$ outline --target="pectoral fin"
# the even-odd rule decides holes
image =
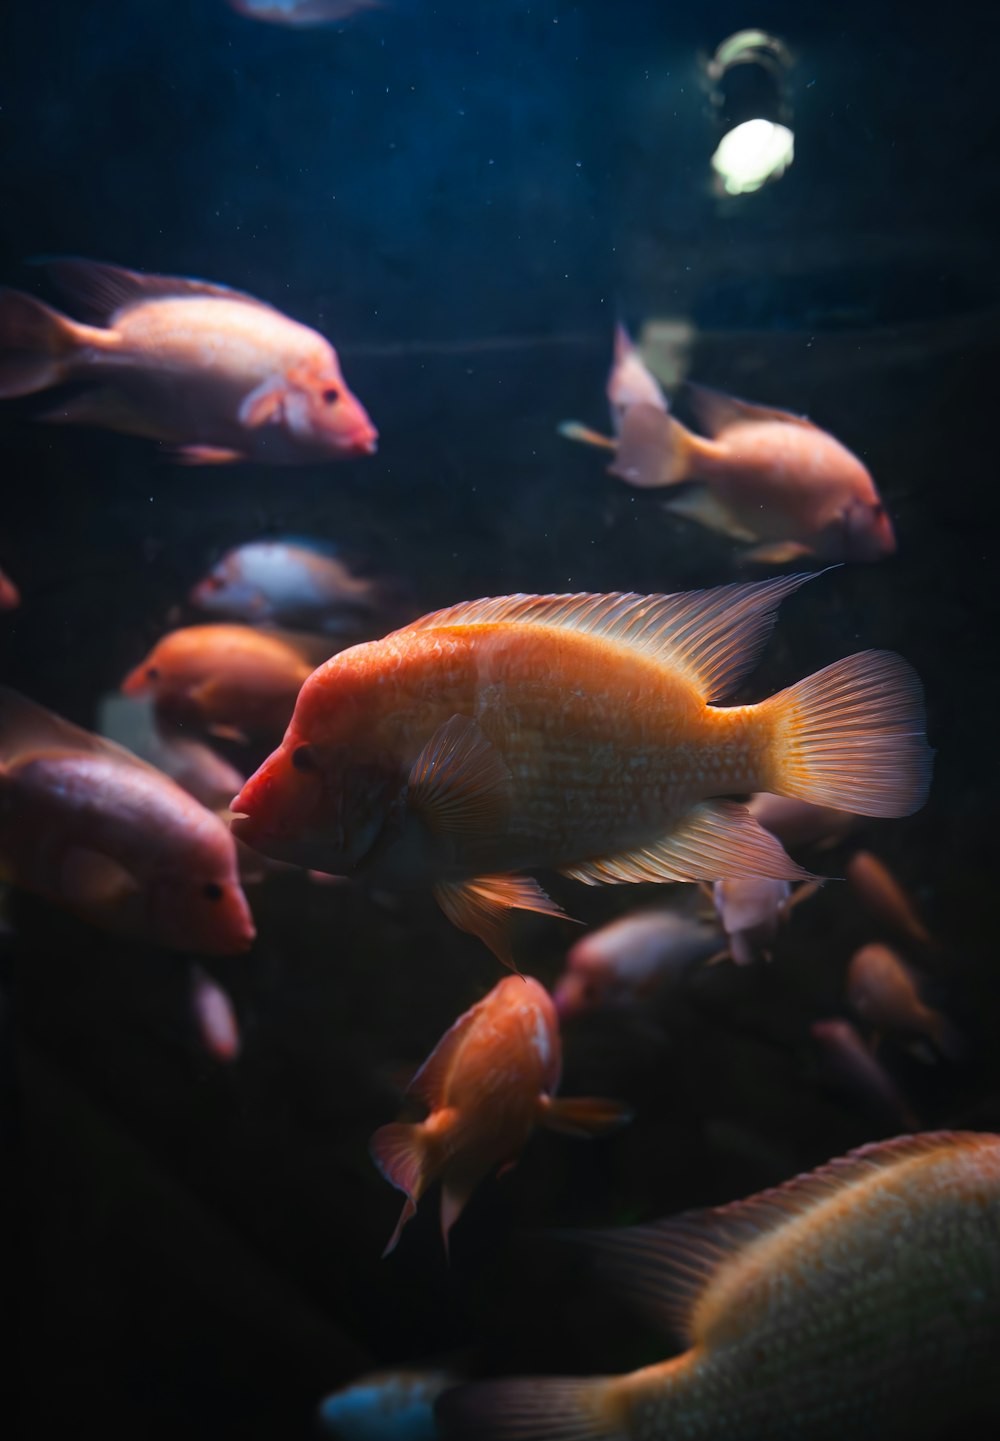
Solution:
[[[550,899],[536,882],[528,877],[500,875],[480,877],[462,882],[442,882],[435,887],[434,894],[446,916],[456,927],[481,939],[505,966],[516,971],[511,949],[509,930],[509,912],[514,909],[524,909],[564,919],[569,919],[560,906]]]
[[[250,429],[256,429],[280,418],[283,404],[287,391],[286,380],[280,376],[272,376],[250,391],[242,401],[238,413],[240,423]]]
[[[419,812],[433,831],[460,835],[499,831],[505,826],[510,803],[511,772],[496,749],[471,718],[455,715],[437,730],[414,761],[408,780],[408,802],[411,808]]]
[[[630,1122],[633,1114],[631,1109],[617,1102],[600,1098],[554,1098],[542,1095],[538,1104],[538,1122],[554,1132],[581,1137],[600,1137],[614,1132]]]

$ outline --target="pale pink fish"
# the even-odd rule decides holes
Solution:
[[[12,884],[33,893],[103,929],[173,949],[219,955],[237,954],[248,949],[256,933],[239,880],[233,837],[225,824],[167,777],[122,748],[78,728],[7,689],[0,689],[0,866]]]
[[[832,1018],[814,1023],[809,1030],[822,1058],[826,1075],[834,1085],[882,1124],[894,1127],[901,1125],[912,1130],[918,1129],[920,1123],[887,1070],[873,1054],[856,1028],[846,1019]]]
[[[861,1018],[880,1033],[928,1040],[940,1053],[957,1060],[963,1052],[963,1044],[954,1026],[942,1013],[924,1002],[917,978],[901,957],[888,946],[873,942],[854,953],[848,968],[846,990],[849,1004]]]
[[[381,0],[228,0],[231,9],[248,18],[284,26],[304,28],[324,26],[349,19],[357,13],[374,8],[381,8]]]
[[[619,434],[626,411],[636,404],[648,404],[666,413],[667,402],[659,384],[642,359],[641,355],[624,326],[620,322],[615,328],[613,365],[608,377],[607,392],[614,429]]]
[[[19,590],[12,580],[0,569],[0,612],[10,611],[19,607],[21,600]]]
[[[867,822],[865,818],[848,811],[837,811],[830,807],[816,805],[791,797],[783,797],[759,791],[750,798],[747,808],[757,821],[789,849],[807,846],[815,846],[822,849],[832,846],[851,832]]]
[[[719,950],[724,942],[720,929],[691,915],[661,908],[631,912],[584,936],[569,950],[565,970],[552,991],[556,1009],[563,1019],[593,1010],[635,1005],[659,988]]]
[[[206,1050],[217,1059],[229,1063],[239,1058],[242,1044],[238,1021],[230,998],[223,988],[198,966],[192,969],[192,1008],[199,1034]]]
[[[379,611],[381,589],[376,581],[357,575],[333,549],[322,544],[278,539],[250,542],[226,552],[191,592],[190,603],[214,616],[261,624],[310,628],[329,633],[355,631]]]
[[[789,881],[763,878],[733,878],[716,880],[713,887],[714,905],[726,938],[731,958],[738,965],[748,965],[759,959],[770,960],[774,941],[780,925],[787,915],[792,895],[792,889]]]
[[[318,333],[250,295],[209,282],[135,272],[86,260],[58,260],[47,265],[50,273],[92,323],[73,320],[21,291],[0,290],[0,398],[28,395],[71,381],[87,387],[50,409],[44,419],[93,425],[164,441],[189,464],[218,464],[242,459],[271,464],[295,464],[368,455],[376,450],[377,433],[359,400],[347,388],[334,347]]]
[[[917,912],[911,899],[883,861],[869,851],[858,851],[847,863],[847,878],[874,916],[884,925],[903,939],[921,948],[933,947],[934,941]]]

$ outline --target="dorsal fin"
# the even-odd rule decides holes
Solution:
[[[267,303],[245,293],[222,285],[195,279],[141,273],[110,264],[72,257],[43,257],[39,262],[53,281],[71,300],[82,318],[106,324],[123,311],[144,301],[198,295],[239,301],[273,311]]]
[[[159,775],[163,774],[122,746],[75,725],[9,688],[0,686],[0,764],[9,764],[29,755],[50,752],[99,754]]]
[[[732,425],[758,422],[782,422],[814,430],[820,429],[807,417],[779,409],[750,403],[709,388],[687,382],[685,386],[685,394],[689,401],[699,426],[712,438],[716,438]]]
[[[462,603],[428,615],[405,627],[403,632],[504,623],[526,623],[563,628],[600,637],[650,656],[684,673],[707,703],[728,697],[755,664],[773,628],[778,604],[814,576],[800,574],[745,584],[735,584],[678,594],[644,596],[632,593],[545,595],[514,595]]]
[[[478,1021],[492,996],[492,991],[459,1017],[442,1036],[431,1053],[413,1077],[407,1089],[407,1094],[417,1096],[432,1110],[440,1108],[449,1071],[461,1047],[472,1028]]]
[[[579,1239],[595,1254],[599,1269],[622,1295],[635,1303],[655,1324],[663,1325],[687,1345],[698,1339],[692,1333],[695,1310],[727,1263],[756,1240],[778,1230],[836,1194],[877,1174],[941,1150],[1000,1144],[1000,1137],[985,1133],[944,1131],[908,1136],[864,1146],[771,1189],[720,1207],[692,1212],[652,1224],[615,1230],[568,1233],[568,1240]]]

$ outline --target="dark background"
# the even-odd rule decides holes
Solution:
[[[0,678],[82,724],[167,626],[167,616],[220,550],[263,533],[323,534],[407,582],[417,611],[480,594],[571,589],[675,590],[743,575],[733,548],[604,476],[601,458],[557,438],[561,418],[605,424],[603,390],[614,318],[688,317],[698,328],[690,373],[702,382],[813,415],[866,459],[890,507],[901,544],[890,562],[831,573],[787,604],[751,699],[863,645],[899,648],[925,678],[937,768],[931,802],[919,816],[862,835],[915,893],[942,949],[924,961],[932,988],[973,1041],[966,1065],[926,1067],[890,1047],[885,1058],[924,1124],[1000,1127],[1000,984],[996,976],[997,774],[997,226],[996,21],[904,5],[757,6],[423,4],[407,0],[329,30],[297,32],[243,20],[218,0],[17,3],[0,11],[0,281],[46,293],[30,257],[62,252],[223,281],[260,295],[327,333],[382,435],[377,458],[333,467],[184,471],[141,440],[32,424],[33,400],[0,407],[0,562],[22,586],[24,607],[0,625]],[[127,947],[19,897],[2,947],[4,1286],[20,1340],[4,1367],[25,1436],[98,1423],[106,1436],[306,1436],[317,1398],[369,1366],[458,1352],[474,1370],[614,1370],[662,1355],[662,1341],[628,1330],[597,1286],[523,1258],[512,1238],[540,1226],[631,1221],[743,1195],[894,1128],[828,1086],[808,1038],[810,1021],[843,1011],[842,975],[853,946],[875,934],[844,885],[830,885],[793,919],[771,968],[706,972],[641,1025],[606,1017],[566,1030],[566,1089],[620,1095],[637,1109],[630,1131],[598,1146],[539,1136],[512,1177],[481,1190],[442,1258],[432,1193],[391,1261],[378,1261],[400,1201],[367,1160],[367,1137],[398,1110],[397,1069],[421,1061],[450,1022],[499,978],[493,959],[434,910],[390,912],[351,888],[316,888],[294,874],[253,890],[260,939],[249,957],[209,967],[232,993],[244,1028],[244,1058],[229,1070],[202,1053],[190,1021],[188,960]],[[698,57],[747,23],[773,29],[791,46],[796,163],[777,186],[723,205],[707,185],[715,132]],[[551,981],[575,932],[527,918],[518,930],[523,968]],[[649,888],[588,891],[553,881],[571,913],[593,923],[658,897]],[[823,861],[842,876],[845,850]]]

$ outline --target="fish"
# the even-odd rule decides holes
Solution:
[[[205,281],[142,273],[79,258],[46,262],[47,272],[92,323],[70,319],[28,294],[10,289],[0,290],[0,399],[34,394],[71,381],[87,387],[53,407],[43,418],[53,422],[91,425],[159,440],[186,464],[225,464],[240,460],[279,465],[352,458],[375,453],[378,433],[357,397],[347,388],[334,347],[316,332],[249,294]]]
[[[603,1136],[629,1121],[631,1113],[616,1102],[588,1098],[556,1099],[561,1071],[561,1040],[555,1007],[546,989],[531,977],[511,976],[505,978],[454,1023],[410,1083],[408,1093],[428,1107],[428,1118],[418,1123],[397,1122],[381,1127],[372,1138],[370,1151],[382,1175],[406,1196],[402,1213],[383,1255],[393,1252],[405,1224],[415,1215],[419,1200],[434,1180],[441,1179],[441,1229],[446,1251],[451,1231],[478,1185],[499,1166],[502,1173],[513,1167],[537,1124],[572,1135]]]
[[[608,377],[606,392],[616,433],[620,432],[626,412],[635,404],[647,404],[663,412],[667,411],[667,401],[659,384],[644,362],[625,327],[620,322],[615,328],[613,365]]]
[[[256,935],[250,911],[239,882],[233,838],[225,823],[164,775],[125,750],[66,721],[8,688],[0,688],[0,866],[4,879],[105,930],[172,949],[210,955],[235,955],[248,950]]]
[[[870,851],[858,851],[848,861],[846,869],[848,880],[872,913],[885,926],[901,938],[920,948],[934,948],[934,940],[906,893],[884,863]]]
[[[827,807],[816,806],[794,798],[780,797],[761,792],[751,796],[746,806],[757,821],[779,839],[786,848],[813,846],[823,849],[833,846],[865,822],[861,816]]]
[[[781,922],[786,919],[792,896],[792,888],[787,880],[767,878],[732,878],[716,880],[713,889],[713,901],[726,938],[729,954],[736,965],[748,965],[759,959],[770,960],[773,946]]]
[[[438,1397],[458,1383],[458,1377],[447,1370],[403,1368],[368,1373],[326,1397],[319,1406],[319,1420],[321,1429],[342,1441],[436,1441],[438,1434],[434,1417],[434,1405]]]
[[[808,875],[746,811],[727,797],[761,788],[867,814],[907,815],[924,804],[932,759],[923,734],[923,691],[909,664],[890,652],[868,651],[846,658],[757,705],[717,707],[747,675],[774,623],[777,605],[808,578],[797,576],[668,596],[611,595],[511,596],[464,603],[422,618],[382,639],[344,650],[316,670],[303,686],[283,741],[233,801],[235,835],[263,853],[313,869],[381,877],[380,887],[429,885],[448,918],[512,965],[509,926],[512,908],[562,917],[563,911],[526,872],[542,865],[586,884],[755,877],[802,879]]]
[[[208,809],[218,812],[227,808],[230,800],[246,780],[237,769],[204,742],[196,738],[167,731],[157,724],[155,707],[151,699],[111,693],[102,697],[98,707],[97,730],[100,735],[119,744],[167,775]]]
[[[679,1354],[626,1375],[498,1380],[457,1387],[438,1402],[438,1421],[446,1441],[671,1441],[675,1438],[737,1438],[741,1441],[843,1441],[926,1434],[929,1419],[952,1423],[943,1434],[958,1434],[967,1407],[985,1402],[997,1413],[996,1344],[1000,1320],[1000,1137],[983,1132],[932,1132],[867,1145],[784,1184],[735,1203],[642,1226],[585,1234],[584,1239],[612,1284],[685,1348]]]
[[[133,698],[150,696],[158,711],[174,719],[193,724],[222,737],[238,739],[256,735],[273,736],[282,733],[292,713],[300,689],[321,656],[327,655],[331,647],[318,639],[233,624],[205,624],[176,629],[164,636],[122,682],[122,694]]]
[[[192,1009],[197,1028],[204,1048],[217,1060],[228,1063],[238,1059],[242,1046],[239,1025],[231,999],[223,988],[199,967],[194,967],[192,973]]]
[[[813,1022],[809,1032],[820,1056],[826,1078],[878,1124],[893,1128],[902,1126],[910,1130],[918,1129],[919,1121],[890,1074],[869,1048],[855,1026],[843,1018],[832,1018]]]
[[[961,1059],[964,1047],[956,1028],[946,1016],[923,1001],[916,977],[900,956],[886,945],[871,942],[854,953],[848,966],[846,988],[848,1002],[861,1019],[880,1033],[928,1040],[939,1052],[953,1060]]]
[[[247,18],[288,27],[313,28],[340,22],[366,10],[382,8],[383,0],[226,0],[232,10]]]
[[[658,488],[690,483],[689,489],[666,504],[666,510],[745,545],[744,559],[777,565],[809,556],[830,561],[874,562],[895,553],[896,541],[891,519],[867,469],[856,455],[809,419],[789,412],[743,401],[689,382],[686,389],[705,436],[692,432],[667,411],[649,403],[634,404],[625,412],[609,473],[638,488]],[[596,444],[602,439],[572,424],[561,431],[570,438]]]
[[[215,616],[256,624],[299,627],[331,633],[355,632],[377,613],[381,602],[377,582],[355,575],[347,564],[328,546],[287,540],[262,540],[245,544],[226,552],[189,594],[192,605]]]
[[[7,612],[19,608],[21,601],[20,592],[15,584],[4,571],[0,569],[0,612]]]
[[[554,987],[553,1000],[561,1020],[599,1009],[635,1006],[668,981],[681,976],[699,962],[718,952],[724,941],[720,928],[678,911],[659,908],[631,912],[577,940],[567,955],[566,968]]]

